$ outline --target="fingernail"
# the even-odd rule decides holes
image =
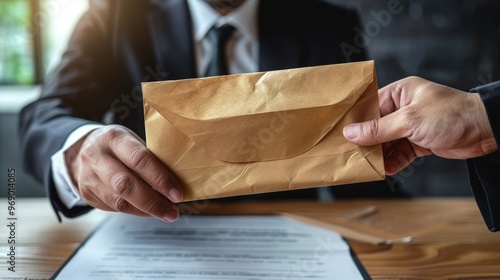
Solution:
[[[398,170],[397,166],[391,165],[390,163],[386,163],[385,170],[385,171],[387,175],[391,176],[396,174]]]
[[[357,124],[350,124],[352,125],[347,125],[344,129],[344,135],[346,138],[351,140],[357,138],[359,133],[359,129]]]
[[[181,202],[183,198],[183,194],[182,191],[177,188],[171,188],[170,192],[169,190],[169,195],[172,200],[172,202]]]
[[[386,165],[385,170],[386,175],[390,175],[388,176],[394,175],[394,173],[391,167],[387,167]]]
[[[163,219],[168,222],[173,222],[178,219],[179,213],[177,209],[175,208],[169,208],[165,214],[164,213]]]

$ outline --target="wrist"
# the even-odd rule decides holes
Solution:
[[[93,129],[88,131],[85,134],[78,136],[81,137],[64,151],[64,159],[66,168],[70,179],[72,183],[74,188],[78,193],[80,192],[78,182],[78,175],[80,168],[81,163],[79,159],[81,152],[82,147],[85,141],[89,136],[93,132],[100,127],[94,127]]]
[[[70,156],[73,151],[78,151],[80,147],[76,148],[75,144],[92,131],[98,128],[102,127],[102,125],[96,124],[86,124],[77,128],[69,134],[62,147],[55,153],[51,156],[51,164],[52,176],[57,195],[67,209],[71,209],[76,206],[89,206],[80,196],[79,190],[75,185],[75,181],[70,174],[69,164],[68,164],[67,159],[73,162],[73,158]],[[67,153],[73,146],[73,150]]]
[[[77,191],[78,193],[79,191],[78,181],[77,178],[78,170],[80,169],[79,165],[78,156],[80,152],[81,147],[84,141],[87,136],[86,136],[81,139],[75,143],[69,148],[65,151],[64,156],[68,172],[73,185]]]

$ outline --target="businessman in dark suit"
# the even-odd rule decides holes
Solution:
[[[183,199],[182,189],[168,170],[144,146],[144,124],[140,83],[144,81],[179,79],[203,76],[212,63],[209,58],[211,50],[205,39],[212,24],[221,25],[232,24],[235,29],[229,38],[227,55],[230,59],[229,73],[235,73],[272,70],[362,60],[366,58],[364,51],[345,56],[338,46],[343,42],[354,46],[354,27],[359,25],[357,14],[352,10],[318,1],[282,0],[263,1],[251,0],[126,0],[91,1],[90,8],[77,25],[60,64],[43,87],[41,97],[22,111],[20,128],[25,166],[45,187],[55,210],[69,217],[81,215],[94,207],[144,216],[153,216],[166,221],[175,221],[179,213],[175,203]],[[311,197],[311,189],[280,194],[274,197]],[[389,190],[384,181],[356,191],[370,195],[370,190]]]

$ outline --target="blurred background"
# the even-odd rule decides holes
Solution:
[[[406,0],[323,0],[333,4],[352,6],[359,10],[361,21],[359,32],[363,41],[350,49],[364,49],[376,63],[378,82],[381,87],[406,76],[417,75],[456,88],[467,91],[476,86],[500,79],[500,19],[498,15],[500,1],[490,0],[444,0],[438,1]],[[88,0],[0,0],[0,182],[7,182],[7,169],[13,167],[17,169],[17,186],[18,196],[44,196],[43,188],[21,169],[17,132],[19,110],[38,95],[40,85],[59,60],[75,23],[88,6]],[[397,175],[389,178],[389,182],[400,185],[405,191],[416,196],[467,196],[471,195],[464,161],[441,159],[431,156],[418,160]],[[0,188],[0,196],[6,196],[6,188]]]

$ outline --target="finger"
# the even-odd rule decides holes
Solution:
[[[343,128],[343,133],[345,138],[351,142],[363,146],[368,146],[387,142],[407,137],[407,127],[405,119],[399,110],[393,113],[378,119],[371,120],[366,122],[350,124]]]
[[[395,103],[396,103],[393,97],[398,95],[396,91],[399,91],[398,85],[398,81],[388,85],[378,90],[378,96],[380,112],[381,116],[383,117],[397,110],[397,107]]]
[[[124,204],[120,206],[122,210],[117,210],[116,207],[112,208],[104,201],[118,201],[119,197],[109,192],[102,192],[101,194],[97,194],[91,193],[87,194],[88,198],[88,204],[96,208],[104,211],[117,212],[125,213],[143,217],[150,217],[151,215],[145,213],[136,208],[132,205],[126,201],[118,202]],[[103,199],[100,199],[99,196],[103,196]],[[101,187],[105,185],[102,182]]]
[[[420,83],[424,80],[422,78],[412,76],[414,77],[408,77],[398,81],[392,83],[378,90],[379,100],[379,104],[380,112],[382,117],[392,113],[406,106],[411,103],[414,95],[414,85]]]
[[[117,211],[109,206],[95,194],[91,191],[84,188],[82,188],[81,197],[91,206],[98,209],[106,211],[111,211],[115,212]]]
[[[382,147],[384,158],[388,156],[391,151],[392,151],[394,146],[396,145],[399,140],[395,140],[397,141],[392,141],[384,143],[382,143]]]
[[[79,181],[79,189],[80,195],[90,206],[106,211],[116,211],[101,200],[95,191],[96,186],[98,189],[104,185],[97,175],[91,169],[87,169],[93,172],[88,172],[81,173],[83,179]],[[91,173],[87,175],[86,173]]]
[[[417,158],[423,156],[433,154],[430,150],[419,147],[405,139],[400,141],[399,141],[385,158],[384,161],[386,174],[393,175],[405,168],[409,165]]]
[[[385,170],[387,175],[393,175],[397,173],[409,165],[412,161],[416,159],[417,157],[412,148],[410,144],[407,140],[402,140],[397,143],[390,152],[384,159]]]
[[[79,193],[82,199],[83,199],[90,205],[96,208],[106,211],[115,211],[115,210],[102,201],[95,192],[96,188],[100,188],[104,185],[100,178],[95,174],[91,168],[83,168],[79,174],[78,181],[79,189]]]
[[[94,171],[103,182],[106,187],[98,189],[98,196],[109,206],[117,211],[141,216],[144,213],[168,222],[174,221],[178,218],[179,212],[176,206],[172,204],[169,200],[161,195],[133,172],[120,162],[113,157],[104,155],[100,161],[101,165],[92,167]]]
[[[156,190],[164,196],[168,198],[173,202],[180,202],[183,198],[183,191],[173,174],[148,150],[144,144],[128,133],[120,132],[120,134],[111,138],[112,140],[110,144],[112,151],[116,157]]]
[[[91,168],[88,168],[86,172],[82,173],[85,179],[82,182],[80,192],[81,197],[90,205],[100,210],[116,212],[117,210],[109,206],[105,201],[114,201],[116,196],[109,192],[105,192],[101,191],[99,194],[98,190],[102,190],[105,185],[93,171]],[[134,211],[127,211],[127,213],[132,214],[139,216],[151,216],[139,210],[135,211],[136,208],[131,205],[127,205],[129,206],[123,208],[132,209]],[[99,196],[103,196],[102,200]]]

